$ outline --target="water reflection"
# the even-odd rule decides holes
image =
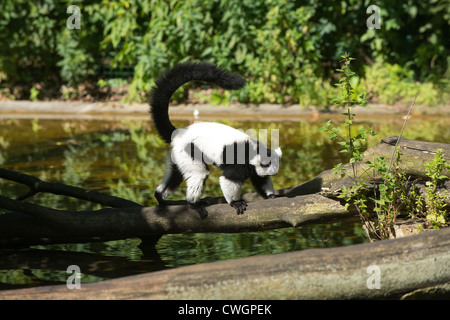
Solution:
[[[296,228],[287,228],[257,232],[253,232],[234,234],[201,234],[165,235],[160,239],[156,247],[161,258],[167,267],[177,267],[191,264],[258,255],[271,254],[295,251],[311,248],[324,248],[368,242],[358,220],[348,220],[336,222],[301,226]]]
[[[189,234],[165,235],[160,239],[155,247],[143,246],[140,239],[136,238],[100,243],[69,244],[38,246],[34,246],[29,249],[0,251],[0,289],[18,288],[66,283],[68,275],[66,271],[67,267],[74,264],[79,266],[82,274],[81,282],[86,283],[130,275],[207,262],[267,254],[272,254],[302,250],[310,248],[323,248],[368,242],[358,220],[350,219],[344,221],[265,231],[234,234]]]

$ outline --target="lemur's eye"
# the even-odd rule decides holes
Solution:
[[[261,163],[261,167],[263,168],[267,168],[270,167],[271,163],[271,161],[269,161],[269,162],[265,164]]]

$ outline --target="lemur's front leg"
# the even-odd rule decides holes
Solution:
[[[275,198],[274,190],[272,182],[272,181],[270,177],[271,176],[261,177],[255,174],[250,177],[252,184],[259,195],[266,199],[268,198],[271,199]]]
[[[247,207],[247,203],[243,200],[241,200],[241,188],[243,181],[236,180],[236,181],[230,179],[222,175],[219,179],[220,185],[224,196],[226,200],[236,211],[238,215],[243,214]]]

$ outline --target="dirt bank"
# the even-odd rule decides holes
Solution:
[[[23,101],[0,101],[0,117],[68,117],[95,117],[100,115],[141,116],[148,116],[149,105],[145,103],[124,104],[119,102],[82,102],[50,101],[36,102],[21,100]],[[299,105],[292,105],[288,106],[273,104],[248,105],[240,104],[233,104],[226,106],[218,105],[214,106],[206,104],[180,104],[171,106],[170,113],[172,118],[190,118],[197,114],[202,120],[210,117],[245,118],[272,119],[288,119],[308,117],[315,117],[321,114],[340,114],[343,110],[334,108],[328,110],[312,106],[308,107],[303,107]],[[360,115],[368,115],[372,114],[383,115],[407,115],[409,105],[393,105],[371,104],[365,107],[355,107],[354,112]],[[433,108],[421,106],[414,106],[414,114],[441,115],[450,115],[450,106],[442,106]]]

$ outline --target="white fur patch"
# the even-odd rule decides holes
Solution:
[[[276,154],[280,157],[282,156],[282,152],[280,147],[278,147],[278,148],[274,150]]]
[[[222,191],[223,194],[226,200],[229,204],[234,201],[237,201],[241,199],[241,185],[235,182],[231,181],[223,176],[220,176],[219,180]]]
[[[194,159],[199,163],[204,162],[208,164],[215,164],[220,165],[223,161],[222,155],[224,146],[233,145],[234,142],[244,142],[249,140],[249,137],[243,132],[223,124],[210,122],[197,122],[182,130],[179,130],[176,135],[171,144],[174,151],[172,155],[186,154],[186,146],[190,146],[192,142],[197,149],[199,156],[204,158]],[[178,164],[181,159],[171,159]]]

